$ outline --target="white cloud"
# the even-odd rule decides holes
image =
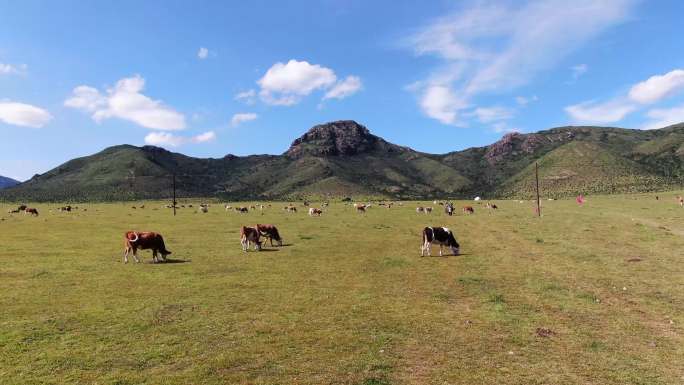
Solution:
[[[201,60],[207,59],[209,55],[209,51],[208,49],[204,47],[200,47],[197,53],[198,58]]]
[[[684,70],[676,69],[663,75],[656,75],[649,78],[632,86],[628,94],[623,96],[619,96],[602,103],[597,103],[593,101],[586,102],[566,107],[565,110],[574,121],[589,123],[612,123],[620,121],[629,114],[641,108],[645,105],[655,103],[684,89]],[[677,123],[678,109],[657,109],[651,110],[646,114],[654,120],[646,125],[650,128],[658,128],[672,123]]]
[[[445,124],[460,125],[457,121],[458,112],[467,106],[462,99],[458,98],[449,87],[441,86],[429,86],[424,91],[421,97],[420,104],[421,108],[426,115],[432,118],[436,119]]]
[[[473,113],[477,117],[480,122],[485,123],[490,123],[496,121],[507,120],[512,118],[515,112],[515,111],[509,108],[503,107],[480,107],[475,109]]]
[[[200,134],[191,138],[191,141],[195,143],[203,143],[213,141],[216,139],[216,135],[214,131],[209,131],[202,134]]]
[[[503,133],[520,132],[519,128],[511,127],[505,122],[499,122],[492,125],[491,128],[494,132],[501,133]]]
[[[437,20],[421,30],[407,41],[418,55],[433,54],[444,60],[444,64],[434,72],[421,88],[438,86],[447,87],[466,103],[483,93],[500,93],[526,84],[538,73],[549,68],[571,52],[606,29],[626,19],[636,1],[630,0],[610,0],[598,2],[593,0],[579,0],[568,2],[557,0],[535,0],[521,4],[517,2],[500,3],[488,2],[474,2],[452,14]],[[432,116],[443,122],[451,120]]]
[[[191,137],[180,136],[165,132],[153,132],[146,135],[144,140],[147,145],[176,147],[189,143],[203,143],[212,141],[216,139],[216,135],[214,131],[210,131]]]
[[[246,104],[251,105],[255,103],[256,99],[256,92],[253,88],[249,90],[243,91],[238,93],[234,98],[236,100],[244,102]]]
[[[231,120],[231,124],[234,128],[235,127],[244,122],[246,122],[254,120],[258,118],[258,115],[255,113],[237,113],[232,116]]]
[[[12,125],[38,128],[42,127],[52,119],[52,115],[47,111],[41,108],[31,105],[23,103],[7,101],[0,101],[0,121]]]
[[[136,76],[119,80],[114,87],[107,89],[105,94],[100,93],[97,89],[87,86],[79,86],[74,89],[71,97],[64,101],[65,106],[82,110],[92,113],[92,118],[98,123],[105,119],[116,118],[130,121],[147,128],[161,130],[181,130],[186,127],[185,116],[169,107],[165,106],[161,101],[154,100],[142,94],[145,84],[145,80],[137,74]]]
[[[570,68],[572,72],[572,76],[575,81],[577,79],[588,71],[588,65],[584,64],[580,64],[574,66]]]
[[[328,88],[336,82],[336,76],[333,70],[319,65],[313,65],[305,61],[299,61],[292,59],[285,64],[280,62],[273,65],[262,78],[257,81],[261,88],[260,95],[263,101],[269,104],[280,105],[292,105],[298,103],[302,97],[308,95],[315,90]]]
[[[332,99],[330,98],[342,99],[352,95],[358,91],[362,88],[362,83],[360,78],[356,76],[349,76],[342,81],[337,82],[332,88],[327,91],[323,99]]]
[[[531,102],[534,102],[538,100],[538,97],[535,95],[531,96],[533,97],[529,97],[519,96],[515,97],[515,100],[517,104],[521,106],[525,106]]]
[[[574,121],[584,123],[597,123],[601,124],[618,122],[638,107],[635,104],[623,99],[617,99],[602,103],[596,103],[592,101],[585,102],[578,104],[565,107],[566,112]]]
[[[680,105],[680,106],[672,108],[666,109],[654,109],[647,112],[647,116],[652,120],[645,124],[641,129],[656,129],[665,127],[671,125],[684,122],[684,105]]]
[[[24,64],[17,66],[19,67],[9,64],[0,62],[0,75],[19,74],[24,73],[28,67]]]
[[[680,69],[676,69],[663,75],[657,75],[650,78],[635,85],[630,89],[629,96],[632,100],[642,104],[649,104],[654,103],[664,98],[684,89],[684,70]]]

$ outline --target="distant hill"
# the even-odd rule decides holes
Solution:
[[[297,199],[305,197],[371,196],[398,199],[424,199],[481,195],[487,197],[529,197],[533,195],[534,163],[538,162],[542,193],[546,196],[562,197],[582,193],[610,193],[664,190],[680,185],[684,179],[684,124],[648,131],[601,127],[561,127],[529,134],[510,133],[492,145],[444,154],[427,154],[385,141],[354,121],[337,121],[315,126],[294,141],[283,155],[226,156],[222,158],[198,159],[151,146],[138,147],[127,145],[110,147],[97,154],[72,160],[26,182],[0,192],[0,200],[111,200],[167,198],[171,195],[172,175],[176,175],[177,192],[180,197],[219,197],[225,199]]]
[[[20,183],[20,182],[11,178],[0,176],[0,189],[3,189],[9,187],[14,186]]]

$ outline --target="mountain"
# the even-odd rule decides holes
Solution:
[[[20,182],[11,178],[0,176],[0,189],[2,189],[16,185],[20,183]]]
[[[603,127],[561,127],[529,134],[511,133],[491,145],[443,154],[429,154],[387,142],[354,121],[337,121],[315,126],[294,141],[286,152],[280,155],[226,156],[222,158],[198,159],[151,146],[136,147],[129,145],[113,146],[93,155],[72,160],[26,182],[0,192],[0,200],[109,200],[171,197],[174,173],[178,197],[219,197],[225,199],[299,199],[304,197],[341,196],[385,197],[396,199],[408,199],[485,196],[490,197],[529,197],[533,195],[535,161],[538,165],[542,195],[556,197],[569,196],[579,193],[599,193],[656,191],[680,186],[684,178],[684,124],[648,131]]]

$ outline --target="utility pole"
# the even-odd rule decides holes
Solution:
[[[538,164],[539,163],[535,162],[535,170],[536,190],[537,210],[538,216],[541,217],[541,212],[540,197],[539,188],[538,169]]]
[[[173,201],[172,203],[173,207],[173,211],[175,217],[176,215],[176,176],[174,172],[173,177]]]

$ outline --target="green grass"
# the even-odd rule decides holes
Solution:
[[[497,201],[500,210],[492,213],[475,204],[475,215],[447,217],[439,209],[431,215],[415,214],[415,207],[429,202],[404,203],[389,210],[375,206],[362,216],[342,203],[333,203],[320,218],[284,213],[280,202],[263,212],[241,215],[214,204],[207,215],[181,208],[176,218],[158,202],[146,202],[146,210],[131,210],[131,204],[87,204],[71,214],[48,211],[59,205],[38,204],[39,218],[6,213],[10,206],[0,206],[0,366],[0,384],[568,384],[681,384],[684,380],[684,310],[683,209],[675,204],[674,193],[661,193],[659,202],[649,195],[590,197],[583,208],[570,200],[544,201],[544,217],[534,217],[531,202]],[[149,251],[142,252],[143,264],[122,264],[122,234],[129,229],[161,231],[176,263],[152,264]],[[420,230],[426,225],[445,225],[454,230],[463,254],[457,257],[420,257]],[[287,246],[260,252],[242,252],[238,239],[239,225],[276,223]],[[551,329],[550,336],[539,336],[538,328]]]

